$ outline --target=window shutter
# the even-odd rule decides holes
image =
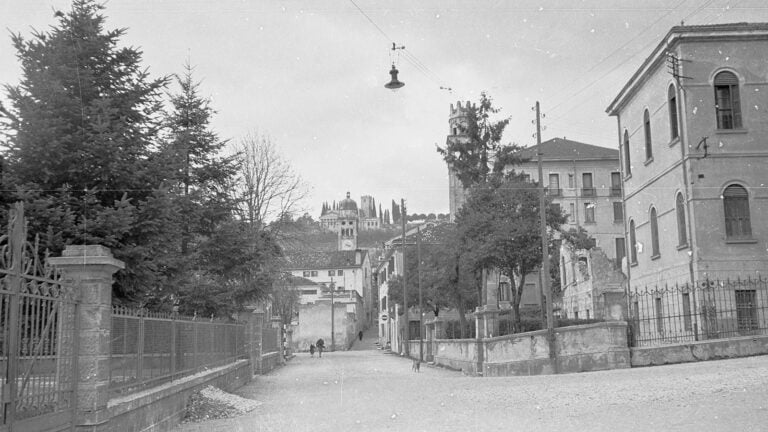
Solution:
[[[715,77],[714,82],[714,86],[727,85],[738,85],[739,83],[738,79],[735,74],[725,71],[726,72],[721,72]]]

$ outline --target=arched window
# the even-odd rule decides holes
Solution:
[[[635,225],[634,220],[631,220],[629,226],[630,248],[630,264],[637,264],[637,255],[636,238]]]
[[[650,118],[649,111],[646,109],[644,112],[643,124],[644,126],[645,150],[646,160],[650,160],[653,156],[652,151],[651,128],[650,123]]]
[[[727,239],[746,239],[751,238],[751,227],[749,207],[748,194],[746,189],[739,185],[730,185],[725,190],[723,194],[723,199],[726,233]]]
[[[737,129],[742,127],[742,120],[741,116],[738,78],[732,72],[724,71],[717,74],[714,79],[715,104],[717,123],[717,129]]]
[[[679,137],[678,122],[678,114],[676,92],[675,86],[671,84],[668,89],[668,107],[669,117],[670,131],[670,135],[671,141]]]
[[[677,219],[678,239],[678,245],[683,246],[687,245],[687,238],[686,223],[684,201],[682,193],[677,193],[675,205]]]
[[[625,175],[631,175],[631,167],[630,152],[629,137],[628,132],[626,129],[624,133],[623,147],[624,153],[625,171]]]
[[[655,208],[651,208],[650,213],[650,222],[651,234],[652,254],[652,258],[660,256],[659,245],[659,237],[657,217],[657,212]]]

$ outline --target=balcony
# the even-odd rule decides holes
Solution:
[[[582,190],[582,197],[595,197],[596,195],[596,189],[593,187],[583,187]]]
[[[546,193],[548,196],[552,196],[557,197],[562,196],[562,189],[560,188],[547,187],[546,189]]]
[[[622,190],[620,186],[611,186],[610,191],[610,196],[615,197],[620,197],[622,194]]]

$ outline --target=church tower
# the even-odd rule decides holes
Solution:
[[[359,219],[358,208],[356,202],[350,198],[350,193],[346,192],[346,198],[339,203],[338,208],[338,250],[342,251],[357,250],[357,241],[359,229]]]
[[[468,100],[463,108],[460,100],[454,109],[453,103],[450,105],[449,126],[449,134],[447,137],[447,144],[454,142],[462,142],[468,140],[466,133],[467,126],[469,119],[469,110],[474,108]],[[448,164],[449,192],[449,218],[450,222],[455,222],[455,218],[458,211],[466,200],[467,192],[452,167]]]

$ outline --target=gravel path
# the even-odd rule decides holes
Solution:
[[[409,360],[375,350],[326,353],[322,359],[310,358],[308,354],[299,354],[286,366],[268,375],[255,377],[254,381],[237,392],[241,395],[264,403],[252,411],[240,417],[179,426],[175,431],[314,431],[499,431],[503,430],[530,431],[576,430],[595,431],[768,431],[768,356],[657,367],[552,376],[493,378],[471,378],[457,372],[422,366],[421,374],[412,372]]]

